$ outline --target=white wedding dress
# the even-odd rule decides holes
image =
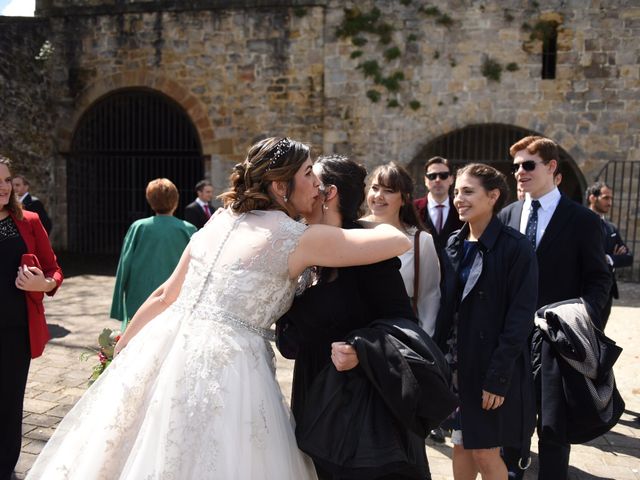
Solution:
[[[251,480],[300,480],[317,478],[312,463],[297,447],[290,413],[276,380],[273,351],[265,338],[271,333],[268,329],[291,305],[296,284],[288,275],[288,255],[296,246],[305,227],[279,211],[251,212],[238,216],[224,209],[191,239],[189,266],[179,299],[141,330],[63,420],[29,472],[28,479],[130,480],[186,480],[190,479]]]

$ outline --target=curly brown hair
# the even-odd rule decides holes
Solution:
[[[295,188],[294,176],[301,166],[310,157],[310,148],[303,143],[283,137],[269,137],[251,146],[248,151],[245,161],[235,165],[230,178],[230,188],[218,197],[222,199],[225,207],[230,207],[235,213],[242,213],[254,210],[281,210],[288,214],[287,210],[277,203],[270,194],[269,187],[273,181],[277,181],[287,183],[287,196],[291,195]]]
[[[11,192],[8,203],[6,207],[2,207],[2,209],[6,208],[16,219],[21,220],[23,219],[23,215],[22,206],[13,192],[13,186]],[[10,159],[0,154],[0,164],[6,165],[10,173],[11,171],[11,163]]]

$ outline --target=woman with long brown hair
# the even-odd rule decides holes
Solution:
[[[23,211],[12,189],[10,160],[0,154],[0,259],[0,303],[2,310],[0,326],[0,387],[3,393],[0,402],[0,479],[10,478],[19,457],[21,446],[21,434],[24,393],[31,359],[40,356],[49,337],[42,300],[45,293],[53,295],[63,280],[62,271],[58,265],[47,235],[37,213]]]

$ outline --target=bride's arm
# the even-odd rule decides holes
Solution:
[[[170,306],[177,298],[182,287],[188,267],[190,256],[190,247],[187,245],[176,268],[168,279],[153,292],[139,308],[116,345],[114,353],[117,355],[128,343],[144,326]]]
[[[405,252],[411,247],[411,243],[404,234],[394,227],[386,224],[382,224],[370,229],[351,229],[347,230],[325,225],[312,225],[302,234],[299,244],[289,257],[289,271],[292,278],[297,277],[306,267],[314,265],[330,267],[339,267],[370,264],[400,255]]]

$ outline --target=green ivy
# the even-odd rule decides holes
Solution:
[[[366,38],[359,36],[355,37],[353,37],[351,41],[353,45],[360,47],[363,46],[368,43],[368,40]]]
[[[503,68],[499,62],[488,56],[486,56],[483,61],[481,68],[481,72],[483,76],[492,81],[500,82]]]
[[[376,103],[380,100],[381,96],[380,92],[379,92],[376,90],[369,90],[366,92],[366,96],[374,103]]]
[[[401,56],[401,52],[399,48],[394,46],[385,50],[383,55],[388,62],[393,60]]]
[[[361,48],[372,40],[371,36],[377,37],[378,44],[383,46],[381,56],[388,63],[403,57],[403,50],[401,46],[392,44],[396,30],[395,26],[385,21],[380,9],[375,7],[368,11],[354,7],[344,9],[344,18],[336,30],[337,38],[350,38],[351,42],[356,48],[351,52],[350,56],[353,60],[361,57],[365,54]],[[356,68],[362,71],[364,77],[372,79],[375,84],[385,88],[389,94],[398,93],[402,90],[402,82],[406,80],[404,74],[401,70],[388,75],[376,59],[368,59],[358,64]],[[450,28],[454,21],[448,14],[442,13],[437,6],[415,6],[417,10],[425,15],[433,18],[436,24]],[[379,90],[371,89],[366,92],[366,96],[374,103],[379,101],[382,95]],[[396,98],[387,98],[387,106],[395,108],[402,106]],[[422,105],[417,100],[413,100],[407,105],[415,111]],[[406,42],[417,42],[418,36],[414,33],[406,35]],[[407,6],[412,5],[412,0],[400,0],[402,5]],[[455,59],[449,56],[449,62],[452,67],[456,65]],[[439,58],[440,53],[435,51],[434,58]]]
[[[510,72],[514,72],[519,70],[519,67],[517,63],[515,62],[511,62],[506,65],[505,69]]]

